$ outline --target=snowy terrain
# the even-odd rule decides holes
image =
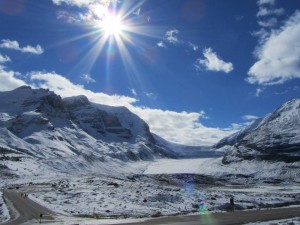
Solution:
[[[8,221],[10,218],[9,212],[7,207],[3,198],[3,194],[0,190],[0,223],[3,222]]]
[[[147,124],[124,107],[110,107],[92,103],[84,96],[80,96],[62,99],[54,93],[43,89],[34,90],[28,87],[22,87],[13,91],[0,93],[0,132],[0,188],[19,187],[19,191],[28,192],[30,198],[61,214],[89,217],[106,218],[135,218],[198,213],[200,204],[205,206],[204,211],[223,211],[228,209],[230,197],[234,197],[237,209],[252,209],[300,205],[300,163],[299,157],[300,123],[300,100],[292,100],[262,119],[258,120],[248,128],[222,141],[215,152],[208,147],[174,145],[151,133]],[[6,220],[8,214],[0,194],[0,220]],[[273,153],[276,157],[268,158]]]
[[[19,191],[29,193],[30,198],[46,206],[56,212],[68,215],[103,218],[153,217],[165,215],[175,215],[193,213],[199,213],[199,206],[201,203],[205,205],[204,211],[223,211],[229,209],[229,198],[234,195],[236,209],[252,209],[276,207],[300,204],[300,188],[296,185],[286,185],[274,186],[268,185],[260,186],[246,185],[242,186],[232,185],[223,180],[199,175],[189,175],[185,174],[177,175],[144,175],[110,176],[97,174],[79,176],[74,174],[72,175],[57,177],[51,177],[51,181],[36,181],[30,184],[20,185]]]

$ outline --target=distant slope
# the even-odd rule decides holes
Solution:
[[[227,144],[232,145],[226,153],[223,159],[223,163],[228,163],[246,160],[265,160],[289,162],[293,162],[300,161],[300,99],[294,99],[287,102],[273,112],[262,119],[258,120],[245,130],[219,142],[216,146],[218,147],[222,147],[224,143]]]

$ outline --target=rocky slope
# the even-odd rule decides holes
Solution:
[[[63,99],[51,91],[43,89],[34,89],[24,86],[11,91],[0,93],[0,140],[1,154],[5,156],[5,151],[14,154],[19,154],[28,156],[53,163],[54,159],[71,162],[75,158],[73,165],[80,161],[82,167],[91,165],[94,162],[103,162],[112,159],[117,159],[125,161],[151,160],[155,158],[166,157],[175,157],[175,154],[163,146],[157,143],[150,132],[148,126],[144,121],[124,107],[113,107],[96,104],[89,102],[85,96],[80,96]]]
[[[226,164],[244,160],[263,160],[274,161],[293,162],[300,161],[300,99],[294,99],[287,102],[273,112],[262,119],[256,121],[246,129],[240,132],[220,141],[216,146],[220,148],[224,146],[224,144],[231,145],[225,154],[222,162]]]

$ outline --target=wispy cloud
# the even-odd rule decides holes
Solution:
[[[189,48],[193,50],[193,51],[197,51],[198,50],[198,46],[190,41],[187,41],[181,40],[178,38],[179,30],[175,29],[173,29],[166,32],[165,35],[162,40],[157,43],[157,46],[163,48],[167,48],[167,45],[184,46]]]
[[[252,66],[248,72],[249,77],[247,79],[248,82],[252,84],[257,83],[261,85],[268,85],[281,84],[285,82],[294,78],[300,78],[300,32],[300,11],[296,11],[285,23],[282,27],[276,30],[272,30],[269,36],[265,37],[255,51],[255,55],[259,60]]]
[[[95,81],[91,76],[90,74],[84,74],[79,77],[85,82],[89,84],[90,83],[94,83]]]
[[[247,120],[251,120],[249,121],[255,120],[259,118],[258,116],[250,115],[246,115],[242,116],[242,119]]]
[[[3,56],[1,53],[0,55],[0,63],[12,62],[11,61],[11,59],[7,56]]]
[[[106,17],[109,11],[110,7],[116,7],[121,2],[118,0],[51,0],[54,4],[59,6],[68,5],[73,7],[77,7],[76,12],[69,11],[62,7],[57,14],[57,18],[62,20],[68,23],[78,23],[82,24],[93,25],[97,24],[101,21]],[[126,15],[133,14],[136,16],[140,16],[141,12],[141,7],[145,1],[140,1],[135,4],[129,3],[133,6],[129,8],[127,13],[126,11]],[[150,21],[150,17],[148,15],[147,19],[148,23]]]
[[[116,0],[52,0],[52,2],[56,5],[60,6],[61,5],[67,5],[71,6],[76,7],[80,10],[75,13],[71,11],[66,11],[65,9],[57,11],[57,18],[64,21],[68,23],[93,24],[97,22],[103,18],[108,10],[108,8],[111,4],[119,2]]]
[[[196,69],[200,70],[203,68],[210,71],[223,72],[227,73],[231,72],[234,68],[233,69],[233,64],[230,62],[226,62],[221,59],[211,48],[207,48],[203,50],[203,54],[205,58],[206,59],[197,59],[196,63],[195,64]]]
[[[20,47],[19,43],[17,41],[13,41],[8,39],[4,39],[2,40],[1,41],[0,48],[10,49],[19,51],[25,53],[37,54],[38,55],[42,54],[44,52],[43,48],[39,45],[35,46],[36,47],[28,45],[24,47]]]
[[[262,94],[261,93],[266,89],[261,87],[259,88],[257,88],[255,94],[256,97],[258,97]]]
[[[278,8],[272,9],[264,7],[260,7],[258,13],[257,12],[257,17],[272,16],[279,16],[284,14],[285,12],[286,11],[282,8]]]
[[[191,42],[187,42],[188,45],[192,50],[197,51],[199,47],[195,44]]]
[[[148,98],[153,99],[157,99],[157,95],[153,93],[149,92],[144,92],[144,93]]]
[[[163,41],[161,41],[157,43],[157,46],[162,48],[166,48],[166,46]]]
[[[117,3],[119,1],[117,0],[52,0],[53,3],[57,5],[61,5],[64,4],[72,6],[82,7],[86,7],[88,8],[93,5],[96,6],[99,4],[104,6],[108,6],[113,3]]]
[[[258,21],[258,23],[261,27],[265,27],[270,28],[275,27],[278,21],[277,18],[269,18],[267,19]]]
[[[170,30],[166,32],[165,36],[165,40],[170,43],[173,44],[178,44],[179,42],[178,37],[177,39],[177,34],[180,32],[176,29],[172,29],[174,30]]]
[[[275,4],[275,0],[258,0],[257,4],[260,6],[262,5],[266,5],[269,4],[270,5],[274,5]]]
[[[134,97],[137,97],[138,95],[135,89],[133,88],[131,89],[130,90],[130,91]]]
[[[278,23],[278,21],[277,17],[284,15],[285,11],[283,8],[275,8],[275,0],[258,0],[258,3],[259,9],[256,16],[257,16],[258,20],[258,25],[264,28],[270,29],[276,27]]]

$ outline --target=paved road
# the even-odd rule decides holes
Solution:
[[[31,220],[35,220],[33,219],[39,220],[40,218],[40,214],[44,214],[43,215],[42,219],[45,219],[50,220],[54,218],[50,215],[54,215],[54,213],[48,209],[27,198],[21,197],[21,193],[14,191],[10,191],[6,190],[8,191],[3,191],[3,194],[5,198],[9,200],[17,211],[18,212],[13,214],[15,214],[13,219],[3,224],[8,225],[17,225],[25,222]]]
[[[296,217],[300,217],[300,207],[293,208],[282,208],[266,210],[252,211],[238,211],[225,213],[221,213],[201,214],[194,216],[182,216],[159,218],[155,219],[144,222],[132,223],[128,223],[125,225],[138,225],[136,224],[145,225],[238,225],[252,222],[265,221],[275,220],[280,219],[284,219]]]

